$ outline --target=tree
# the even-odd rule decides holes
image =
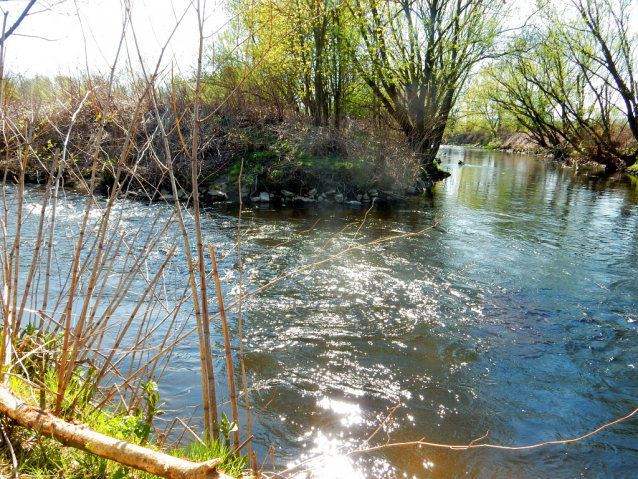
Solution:
[[[563,3],[556,7],[546,3],[536,23],[522,30],[511,42],[510,54],[492,67],[492,78],[500,86],[491,92],[491,100],[511,113],[530,133],[539,145],[553,150],[555,158],[560,159],[573,152],[602,164],[612,170],[635,163],[636,151],[628,152],[625,134],[628,125],[631,132],[637,131],[636,84],[634,80],[632,59],[635,55],[635,40],[631,40],[628,33],[629,7],[630,0],[572,0],[565,10]]]
[[[587,35],[592,41],[585,47],[580,47],[573,42],[569,44],[575,61],[590,83],[599,82],[614,92],[618,97],[618,106],[626,117],[627,125],[638,143],[638,80],[636,68],[638,61],[638,40],[634,29],[632,34],[631,26],[635,22],[631,15],[634,9],[632,0],[571,0],[582,22],[574,24],[571,30]],[[638,158],[638,147],[631,152],[618,155],[619,160],[626,166],[631,166]],[[599,74],[602,69],[606,74]],[[567,42],[571,37],[566,37]]]
[[[361,38],[361,44],[350,43],[351,57],[360,75],[406,136],[412,149],[421,155],[423,166],[431,165],[436,158],[451,111],[473,67],[495,53],[497,38],[503,29],[502,15],[505,11],[505,2],[496,0],[400,0],[396,2],[386,2],[379,0],[353,0],[350,8]]]
[[[460,117],[462,124],[470,131],[480,130],[489,133],[490,141],[495,140],[500,131],[515,131],[520,125],[509,111],[496,102],[492,100],[492,95],[499,89],[499,84],[495,79],[496,75],[491,66],[485,66],[472,79],[468,86],[464,91],[455,110]]]
[[[236,45],[246,38],[245,47],[244,68],[254,72],[245,91],[260,101],[266,97],[271,103],[282,104],[309,114],[315,126],[327,126],[331,118],[338,129],[345,111],[346,91],[353,82],[353,72],[343,40],[344,35],[349,35],[346,14],[339,3],[323,0],[280,0],[264,3],[256,3],[249,0],[238,0],[229,7],[235,19],[233,33],[225,39],[228,45]]]
[[[534,26],[524,30],[512,42],[510,54],[496,63],[488,71],[497,87],[490,92],[490,100],[516,117],[517,121],[526,128],[538,145],[553,150],[556,160],[564,157],[567,143],[578,149],[580,144],[577,133],[577,123],[585,124],[593,120],[591,107],[585,105],[584,80],[577,67],[569,62],[564,48],[556,32],[547,27]]]

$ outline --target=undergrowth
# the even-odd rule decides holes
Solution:
[[[246,466],[247,457],[233,454],[231,447],[222,441],[196,442],[160,447],[158,437],[153,428],[153,420],[164,414],[156,383],[150,381],[142,385],[143,393],[141,405],[129,411],[122,403],[109,405],[101,408],[97,407],[91,386],[91,376],[96,368],[90,366],[76,368],[63,404],[61,417],[67,421],[76,424],[85,424],[93,431],[118,439],[193,461],[204,461],[221,457],[223,461],[218,468],[233,477],[239,477]],[[100,478],[119,479],[128,478],[151,479],[159,476],[124,467],[117,463],[71,447],[65,447],[58,442],[37,432],[20,427],[3,417],[0,422],[8,436],[17,460],[19,476],[45,478]],[[52,365],[52,360],[60,346],[60,338],[38,330],[29,324],[18,336],[16,346],[22,357],[19,368],[14,368],[15,373],[9,377],[8,387],[27,404],[49,411],[54,406],[50,401],[51,395],[40,396],[39,391],[28,383],[36,383],[44,390],[56,391],[58,378]],[[11,452],[3,437],[0,443],[0,477],[9,477],[13,474]]]

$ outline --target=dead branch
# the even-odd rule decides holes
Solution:
[[[221,463],[222,459],[218,458],[201,463],[195,463],[107,436],[90,430],[85,424],[77,426],[66,422],[40,409],[27,404],[15,396],[8,387],[0,384],[0,412],[14,420],[21,426],[34,430],[67,446],[82,450],[103,458],[117,462],[123,465],[163,477],[171,479],[233,479],[217,470],[217,466]]]

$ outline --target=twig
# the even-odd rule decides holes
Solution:
[[[206,445],[192,429],[183,421],[178,417],[176,417],[176,419],[185,429],[187,431],[202,445],[206,447]]]
[[[533,449],[551,445],[557,445],[573,443],[586,439],[611,426],[626,420],[638,413],[638,407],[629,414],[621,418],[608,423],[584,435],[575,438],[563,440],[549,441],[532,445],[524,446],[505,446],[489,444],[473,444],[478,440],[483,439],[486,435],[473,441],[468,445],[450,445],[425,442],[421,440],[409,442],[388,444],[365,449],[352,451],[348,455],[364,452],[371,452],[387,448],[414,446],[423,446],[448,449],[453,450],[464,450],[482,448],[517,451]]]
[[[0,429],[3,435],[6,444],[10,452],[12,460],[13,471],[13,475],[14,479],[19,479],[18,470],[18,465],[14,450],[10,441],[6,433],[3,425],[0,425]]]
[[[232,454],[236,454],[248,444],[251,442],[254,437],[254,435],[250,435],[247,439],[240,444],[237,448],[233,450]]]

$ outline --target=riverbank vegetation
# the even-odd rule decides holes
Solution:
[[[204,119],[200,125],[200,191],[207,200],[237,199],[237,175],[242,158],[245,162],[244,199],[257,198],[264,190],[282,201],[292,197],[318,201],[322,193],[335,191],[343,201],[354,200],[372,190],[391,198],[423,190],[446,175],[435,164],[441,142],[500,147],[515,133],[525,133],[534,145],[528,149],[549,151],[555,158],[596,161],[611,169],[626,168],[635,162],[638,140],[635,69],[636,37],[631,27],[635,9],[628,0],[586,0],[542,4],[525,19],[516,18],[504,2],[412,2],[404,6],[371,1],[333,4],[276,2],[254,5],[236,1],[226,5],[231,19],[223,35],[203,44],[199,104]],[[130,196],[157,198],[170,190],[169,178],[152,153],[163,144],[157,118],[180,126],[166,129],[167,139],[175,152],[177,183],[189,189],[188,157],[180,143],[190,144],[195,71],[191,76],[159,75],[154,80],[153,100],[140,86],[146,81],[143,70],[129,59],[129,66],[116,68],[108,118],[101,118],[108,78],[94,75],[25,78],[9,73],[3,81],[4,110],[14,125],[29,123],[32,151],[44,159],[56,148],[64,144],[73,163],[63,175],[68,186],[82,186],[88,178],[91,161],[85,142],[102,128],[99,182],[104,189],[112,186],[114,155],[133,120],[137,123],[128,154]],[[20,168],[9,153],[15,147],[2,143],[3,162],[15,176]],[[27,163],[27,180],[44,181],[40,161]],[[62,135],[73,124],[68,137]]]
[[[507,54],[482,67],[475,82],[467,89],[462,109],[465,118],[456,125],[457,130],[481,131],[485,133],[478,143],[498,146],[509,132],[524,131],[540,147],[552,153],[554,158],[594,161],[612,171],[629,167],[635,163],[638,150],[638,83],[636,79],[636,59],[638,44],[635,27],[637,15],[635,4],[628,0],[571,0],[567,2],[541,2],[538,11],[509,41]]]

